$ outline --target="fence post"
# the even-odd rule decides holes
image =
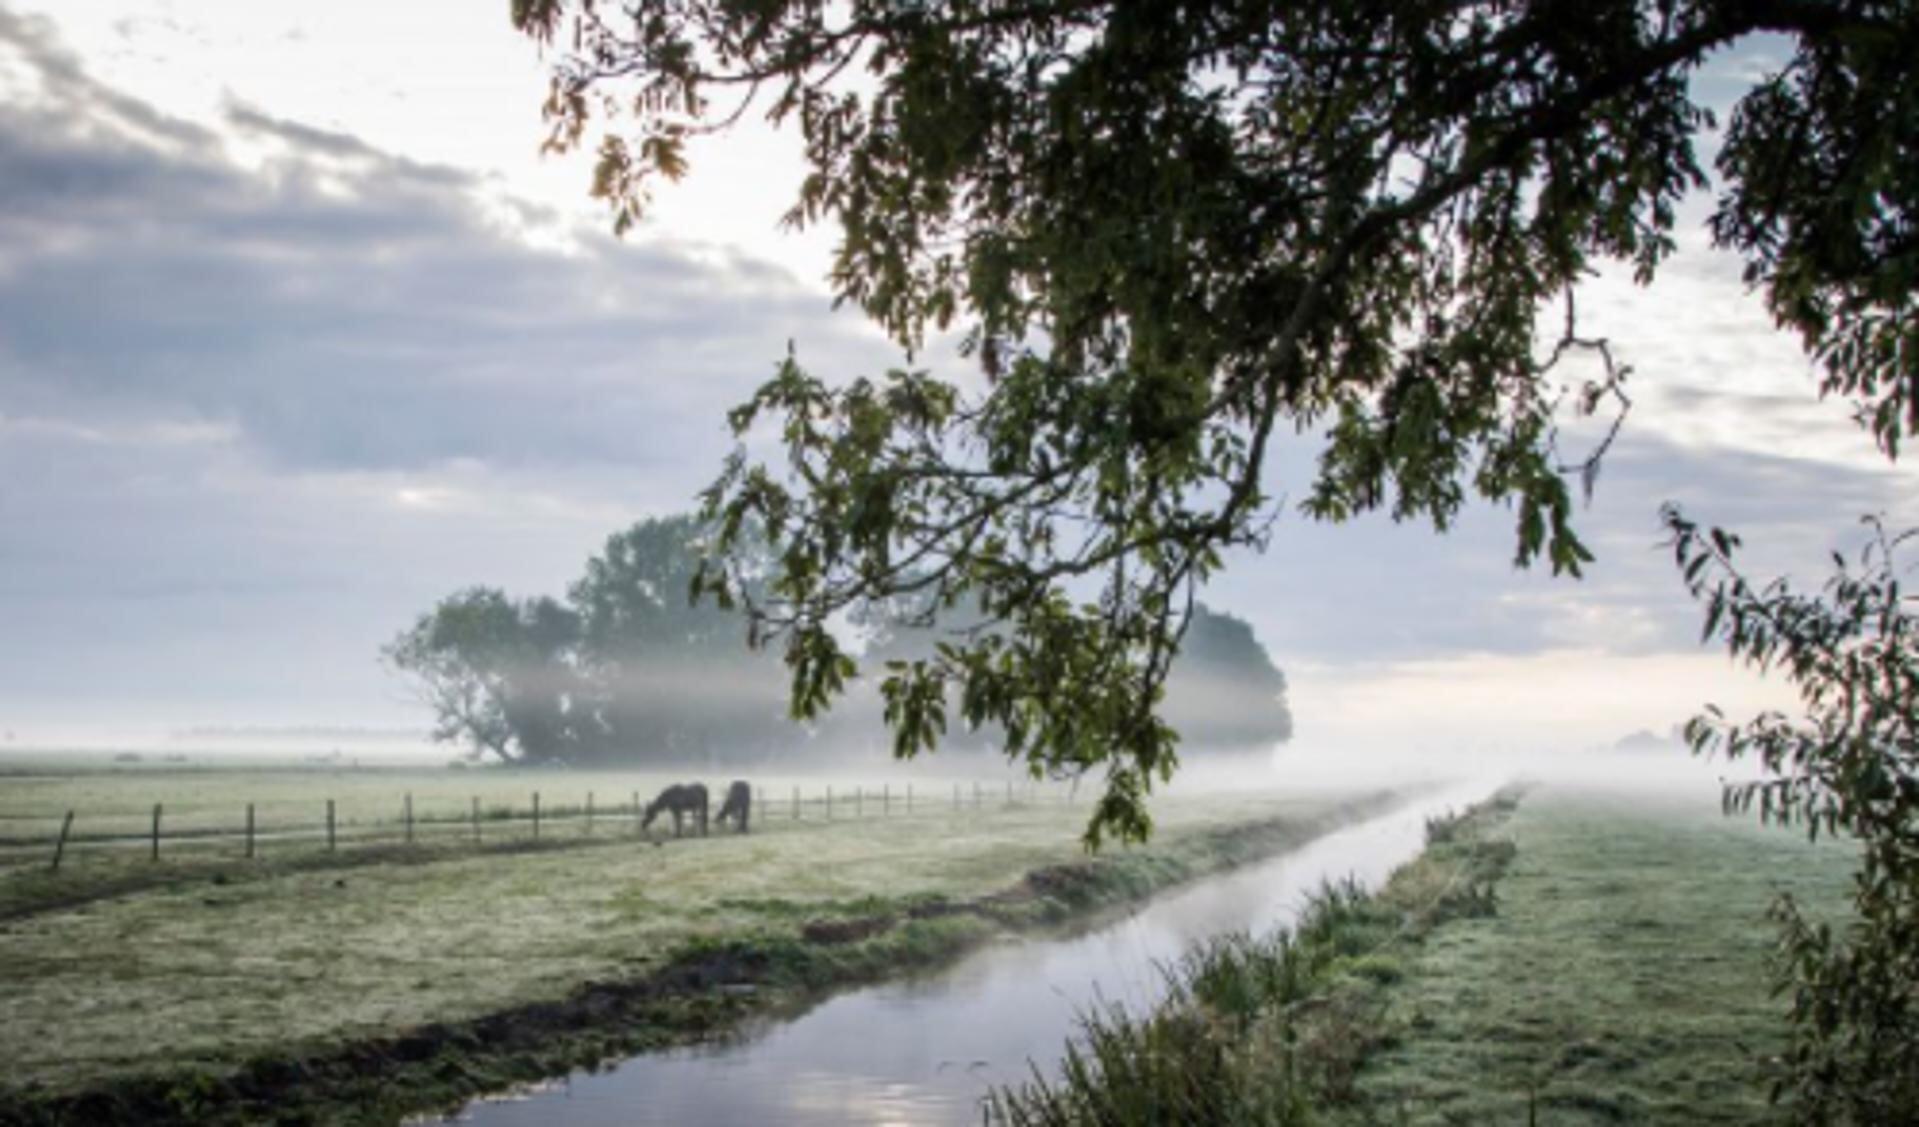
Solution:
[[[152,815],[151,844],[151,860],[158,861],[160,854],[160,843],[162,812],[162,804],[156,803],[153,808]]]
[[[327,847],[329,852],[335,852],[337,847],[336,832],[335,800],[329,797],[326,801],[326,821]]]
[[[410,846],[414,841],[414,822],[413,799],[410,792],[404,795],[404,812],[405,842]]]
[[[585,835],[590,836],[592,832],[594,812],[594,792],[589,791],[586,798],[585,819]]]
[[[793,791],[792,820],[798,821],[800,817],[800,787],[794,786]]]
[[[532,796],[532,836],[535,841],[539,839],[540,819],[540,797],[538,791],[533,791]]]
[[[481,813],[479,796],[475,795],[471,799],[472,832],[476,845],[481,839]]]
[[[253,803],[248,803],[246,807],[246,824],[245,857],[250,860],[255,857],[255,807]]]
[[[56,845],[56,849],[51,863],[51,872],[59,869],[75,815],[73,809],[66,812]]]
[[[639,793],[636,789],[632,794],[632,802],[635,830],[636,834],[642,832],[641,828],[642,808],[640,804],[640,797]]]

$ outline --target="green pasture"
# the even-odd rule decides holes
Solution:
[[[1391,1023],[1397,1045],[1377,1056],[1362,1074],[1368,1122],[1399,1124],[1748,1124],[1776,1120],[1767,1100],[1768,1056],[1783,1047],[1785,1003],[1770,993],[1769,963],[1776,933],[1765,911],[1782,890],[1829,915],[1841,913],[1853,856],[1842,843],[1809,844],[1802,834],[1756,826],[1749,816],[1724,817],[1712,802],[1544,787],[1526,799],[1508,825],[1517,855],[1497,887],[1497,910],[1490,916],[1456,921],[1437,931],[1414,958],[1393,996]]]

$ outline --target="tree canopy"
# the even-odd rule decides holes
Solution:
[[[436,716],[435,737],[514,764],[748,760],[793,741],[778,664],[746,647],[747,622],[740,614],[689,602],[689,586],[702,557],[703,524],[690,516],[644,520],[608,539],[601,553],[589,559],[565,604],[546,596],[516,600],[495,589],[476,586],[445,598],[384,649],[389,663],[414,678]]]
[[[756,758],[772,747],[789,746],[805,737],[788,726],[782,673],[776,660],[747,646],[748,620],[740,613],[690,599],[710,529],[690,515],[645,520],[610,538],[567,593],[582,622],[580,658],[592,685],[590,704],[599,721],[600,736],[581,747],[581,759],[620,760],[640,756],[681,761],[720,762]],[[739,558],[765,558],[756,546],[740,545]]]
[[[1181,748],[1202,747],[1263,752],[1292,739],[1293,723],[1287,697],[1287,681],[1245,620],[1199,603],[1195,607],[1178,656],[1168,676],[1163,711],[1167,721],[1179,734]]]
[[[1590,557],[1572,527],[1573,477],[1590,474],[1603,447],[1562,451],[1558,430],[1568,411],[1624,413],[1623,374],[1602,342],[1580,337],[1572,293],[1596,261],[1626,261],[1648,280],[1671,251],[1678,201],[1709,184],[1694,145],[1715,120],[1690,93],[1688,75],[1714,52],[1763,33],[1782,37],[1784,61],[1734,108],[1720,152],[1712,239],[1744,256],[1749,280],[1819,362],[1823,390],[1856,398],[1888,452],[1919,417],[1914,201],[1919,194],[1919,6],[1866,0],[1681,0],[1584,4],[1099,0],[640,0],[513,0],[514,24],[553,49],[552,144],[598,146],[594,191],[630,224],[654,180],[683,172],[688,139],[757,112],[800,134],[810,169],[788,220],[839,228],[831,285],[911,351],[935,332],[956,334],[980,372],[955,378],[917,369],[825,381],[792,357],[731,419],[738,433],[771,426],[787,447],[775,466],[733,455],[705,499],[727,549],[750,526],[769,540],[777,566],[765,576],[724,555],[700,589],[748,603],[763,635],[782,640],[798,713],[817,715],[855,669],[829,624],[852,605],[906,593],[977,604],[998,625],[887,673],[889,712],[907,754],[934,746],[949,716],[998,724],[1034,770],[1105,773],[1087,838],[1147,833],[1146,792],[1176,764],[1162,691],[1203,583],[1231,549],[1264,547],[1279,504],[1266,475],[1277,442],[1315,443],[1318,470],[1294,490],[1307,514],[1335,520],[1376,508],[1446,526],[1471,493],[1513,507],[1517,559],[1576,574]],[[1578,382],[1558,366],[1573,351],[1593,352],[1601,375]]]
[[[516,601],[494,588],[472,587],[447,596],[383,649],[383,655],[395,668],[413,676],[436,717],[435,740],[465,744],[476,756],[490,753],[505,762],[539,763],[563,759],[578,736],[574,726],[578,718],[571,706],[579,682],[572,652],[579,633],[579,618],[547,597]]]
[[[777,756],[784,761],[856,756],[872,747],[885,707],[877,689],[854,695],[797,731],[790,722],[784,672],[768,652],[748,647],[746,615],[689,598],[710,532],[698,518],[684,515],[644,520],[609,537],[561,602],[546,596],[517,599],[491,587],[455,591],[420,616],[382,651],[390,664],[413,680],[436,717],[435,738],[513,764],[747,763]],[[1244,621],[1200,606],[1170,687],[1169,706],[1189,746],[1268,750],[1291,735],[1284,678]],[[870,605],[858,617],[861,657],[877,668],[936,656],[943,640],[976,629],[982,620],[949,612],[933,623],[902,607]],[[968,734],[962,744],[974,752],[997,750],[1004,733],[988,726]]]
[[[1269,754],[1293,735],[1286,678],[1246,621],[1198,602],[1179,653],[1168,677],[1162,711],[1178,734],[1182,752]],[[907,608],[865,608],[857,621],[863,632],[858,659],[867,670],[884,674],[919,661],[938,660],[941,645],[994,627],[980,615],[951,607],[930,620]],[[821,742],[830,747],[860,748],[870,746],[882,729],[885,710],[884,689],[853,687],[829,712],[811,722]],[[1005,731],[992,722],[947,732],[941,747],[999,753],[1004,748]]]

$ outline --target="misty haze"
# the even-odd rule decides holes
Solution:
[[[1913,610],[1910,440],[1919,420],[1919,4],[1733,0],[1579,5],[642,0],[292,4],[230,0],[0,0],[0,1009],[0,1124],[403,1124],[1919,1124],[1919,625]]]

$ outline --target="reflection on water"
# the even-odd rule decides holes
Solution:
[[[849,992],[741,1041],[637,1056],[599,1073],[578,1075],[520,1098],[471,1105],[456,1122],[484,1125],[777,1124],[957,1125],[981,1122],[981,1099],[990,1087],[1028,1078],[1036,1061],[1049,1070],[1084,1010],[1110,1001],[1145,1008],[1163,992],[1159,968],[1199,940],[1235,930],[1260,931],[1291,922],[1309,894],[1327,880],[1350,876],[1371,885],[1420,849],[1425,817],[1484,798],[1491,783],[1453,789],[1382,817],[1326,836],[1296,851],[1154,899],[1126,918],[1077,936],[996,943],[938,973]]]

